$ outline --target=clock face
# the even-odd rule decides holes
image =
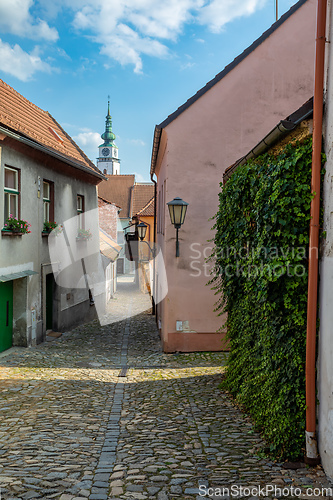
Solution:
[[[114,148],[113,153],[114,157],[117,157],[117,150],[115,149]]]
[[[103,156],[109,156],[110,152],[109,148],[103,148],[102,151]]]

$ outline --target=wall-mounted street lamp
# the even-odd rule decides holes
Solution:
[[[140,222],[136,227],[140,241],[143,241],[146,235],[148,225],[143,222]]]
[[[151,253],[151,257],[155,258],[155,245],[152,249],[148,241],[144,240],[147,231],[148,225],[143,222],[140,222],[140,223],[136,225],[136,229],[138,237],[140,241],[147,244]],[[152,297],[152,314],[154,315],[156,311],[155,306],[155,260],[154,262],[153,283],[153,291],[154,289],[151,299]]]
[[[143,241],[146,235],[148,225],[143,222],[140,222],[140,223],[136,225],[136,230],[140,241],[146,243],[148,246],[152,255],[152,257],[155,257],[155,252],[154,248],[151,247],[148,241]]]
[[[167,203],[169,210],[170,218],[172,223],[176,229],[176,257],[179,257],[179,247],[178,232],[185,219],[188,203],[184,201],[181,198],[177,197],[172,200],[172,201]]]

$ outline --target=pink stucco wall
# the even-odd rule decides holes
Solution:
[[[214,313],[215,295],[207,284],[208,279],[203,252],[208,255],[212,243],[206,242],[214,236],[212,229],[213,221],[208,221],[217,212],[219,187],[224,170],[250,150],[279,122],[298,108],[313,95],[313,81],[316,5],[315,0],[308,0],[260,45],[215,85],[163,129],[161,143],[155,171],[158,179],[158,190],[166,180],[166,202],[178,196],[189,203],[186,220],[179,232],[180,240],[180,257],[175,259],[175,230],[166,211],[165,234],[158,234],[158,243],[162,249],[166,265],[169,291],[164,303],[160,305],[161,332],[165,351],[210,350],[221,344],[221,333],[218,340],[211,335],[221,327],[223,320]],[[189,321],[189,331],[176,333],[176,324],[178,320]]]

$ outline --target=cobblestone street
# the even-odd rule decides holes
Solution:
[[[0,356],[1,399],[0,442],[0,473],[1,499],[58,499],[62,500],[147,499],[167,500],[180,499],[225,498],[217,492],[217,488],[272,486],[278,488],[319,488],[332,486],[320,467],[288,469],[263,457],[260,451],[263,444],[251,423],[218,387],[227,357],[225,353],[204,353],[167,355],[162,353],[154,318],[148,310],[150,306],[149,297],[135,290],[130,283],[122,283],[110,305],[111,324],[101,327],[96,321],[77,328],[34,348],[14,348]],[[277,492],[273,492],[269,497],[274,498]],[[326,497],[317,493],[316,498]],[[248,498],[256,496],[245,493]]]

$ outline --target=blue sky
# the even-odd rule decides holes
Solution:
[[[104,129],[109,94],[113,127],[121,161],[121,174],[136,173],[136,181],[148,181],[154,127],[193,95],[275,22],[275,0],[169,0],[165,2],[153,0],[0,0],[0,77],[25,97],[43,109],[49,111],[94,162],[98,154],[97,147],[101,142],[100,135]],[[291,0],[278,0],[279,17],[297,2]]]

